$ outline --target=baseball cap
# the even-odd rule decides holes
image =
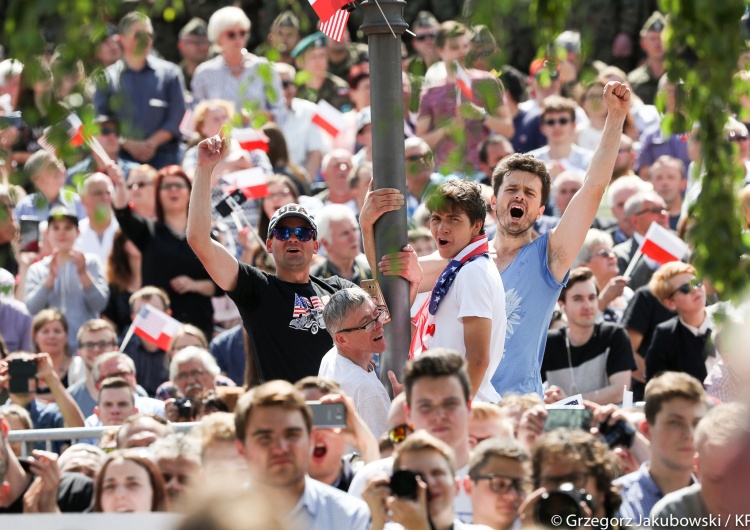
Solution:
[[[203,36],[207,36],[207,24],[202,18],[194,17],[181,29],[178,35],[178,39],[183,39],[188,35]]]
[[[313,239],[317,239],[317,225],[312,217],[305,208],[297,204],[293,203],[280,207],[274,214],[269,222],[267,238],[270,237],[277,224],[283,219],[291,217],[297,217],[306,221],[310,226],[314,232]]]
[[[47,219],[48,223],[50,223],[55,220],[68,219],[78,226],[78,218],[76,212],[64,206],[60,205],[53,208],[50,212]]]

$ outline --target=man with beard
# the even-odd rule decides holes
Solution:
[[[556,228],[535,239],[532,227],[543,213],[550,194],[550,176],[544,163],[530,156],[517,154],[503,160],[493,173],[493,208],[497,214],[497,234],[489,251],[500,272],[505,292],[507,324],[504,356],[492,378],[492,383],[498,394],[535,392],[543,396],[540,372],[549,321],[571,266],[581,248],[611,177],[619,145],[623,124],[630,107],[630,91],[623,83],[611,82],[605,87],[604,100],[609,111],[602,139],[594,155],[582,188],[574,196]],[[369,194],[360,217],[367,255],[371,265],[375,264],[374,223],[382,213],[399,209],[403,203],[403,196],[393,188],[382,188]],[[445,268],[446,260],[434,254],[419,260],[423,270],[420,291],[431,290],[438,276]]]

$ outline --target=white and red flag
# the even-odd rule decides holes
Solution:
[[[340,0],[308,0],[313,9],[319,17],[321,22],[320,29],[325,35],[341,43],[349,18],[349,11],[340,9],[348,2]]]
[[[56,153],[65,143],[73,147],[79,147],[85,143],[83,131],[83,124],[80,119],[75,113],[71,113],[70,115],[60,122],[48,128],[38,140],[39,145],[44,149],[50,152]]]
[[[345,126],[345,122],[343,113],[324,100],[320,100],[317,104],[317,110],[312,118],[312,122],[319,127],[335,138]]]
[[[460,92],[467,101],[471,101],[473,98],[473,93],[471,79],[466,71],[462,68],[458,62],[455,62],[456,73],[456,84]]]
[[[225,181],[224,192],[231,194],[235,189],[240,189],[247,199],[256,199],[266,197],[268,194],[267,182],[265,173],[262,168],[251,168],[230,173],[221,177]]]
[[[240,145],[243,149],[248,151],[253,150],[260,150],[268,152],[269,148],[268,146],[269,140],[267,136],[260,130],[249,128],[234,128],[231,133],[233,139],[237,140]]]
[[[132,324],[135,334],[145,340],[154,344],[164,351],[168,351],[172,338],[177,330],[182,325],[179,321],[149,304],[145,304],[136,316]]]
[[[680,261],[688,255],[690,250],[687,244],[676,235],[669,230],[654,222],[652,222],[646,234],[645,239],[640,248],[641,253],[662,265],[669,262]]]

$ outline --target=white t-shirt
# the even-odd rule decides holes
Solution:
[[[499,402],[501,397],[494,388],[490,380],[497,368],[503,355],[506,330],[505,295],[502,281],[496,266],[491,259],[479,257],[463,266],[457,275],[445,298],[441,301],[435,316],[435,334],[430,342],[430,349],[441,347],[452,349],[465,356],[466,350],[464,338],[463,317],[478,317],[492,319],[492,330],[490,342],[490,360],[481,386],[475,393],[475,399],[495,403]]]
[[[371,462],[358,471],[349,487],[348,493],[362,499],[362,494],[370,478],[382,472],[388,476],[392,475],[394,458],[389,457]],[[454,499],[454,507],[457,519],[465,523],[471,523],[473,519],[473,509],[470,498],[463,487],[463,480],[468,474],[468,464],[457,470],[455,476],[460,484],[457,495]]]
[[[330,150],[323,137],[325,133],[311,121],[317,110],[317,105],[312,102],[293,97],[291,108],[287,113],[282,129],[286,140],[289,153],[289,161],[298,166],[304,168],[308,157],[308,152],[319,151],[321,155]],[[316,175],[310,175],[310,179],[315,179]]]
[[[79,222],[79,235],[74,245],[75,249],[85,253],[94,254],[98,256],[105,269],[113,246],[113,242],[115,233],[119,227],[119,224],[113,215],[109,225],[101,237],[90,227],[90,221],[88,217]]]
[[[386,390],[374,371],[366,371],[349,359],[339,354],[335,346],[323,356],[317,376],[337,381],[344,393],[353,399],[358,413],[363,419],[375,436],[377,438],[387,430],[387,418],[390,406],[390,399]]]

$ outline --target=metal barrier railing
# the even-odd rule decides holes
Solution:
[[[94,439],[98,439],[110,432],[116,432],[120,426],[103,427],[64,428],[46,429],[39,429],[21,430],[9,431],[8,438],[8,442],[22,442],[22,456],[27,456],[29,452],[28,445],[37,442],[45,442],[45,450],[52,451],[52,442],[57,441],[70,441],[75,444],[78,440]],[[187,433],[194,427],[200,424],[198,422],[188,422],[184,423],[170,423],[170,426],[177,432]]]

